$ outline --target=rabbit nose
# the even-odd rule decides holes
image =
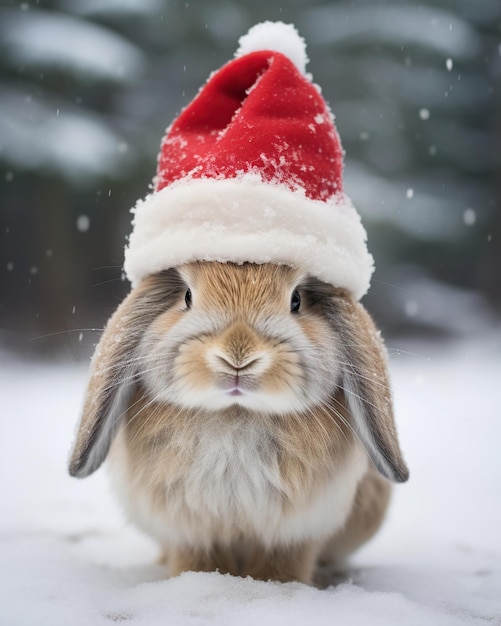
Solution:
[[[262,341],[254,330],[244,322],[236,322],[229,327],[222,335],[216,345],[211,348],[209,355],[209,359],[215,369],[223,369],[224,372],[234,374],[256,374],[267,367],[268,361]]]
[[[225,368],[229,368],[237,373],[243,372],[253,368],[251,367],[256,364],[260,360],[260,356],[255,356],[251,357],[244,361],[237,359],[234,355],[228,354],[216,354],[217,358]]]

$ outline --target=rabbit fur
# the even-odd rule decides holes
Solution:
[[[194,262],[149,276],[127,296],[108,323],[94,357],[84,408],[70,463],[70,473],[81,478],[93,473],[108,456],[113,482],[120,501],[131,520],[161,544],[172,575],[188,570],[225,572],[267,580],[313,582],[318,563],[339,563],[376,532],[386,512],[392,482],[404,482],[409,474],[400,450],[394,423],[385,352],[380,336],[367,312],[346,290],[338,289],[286,265]]]

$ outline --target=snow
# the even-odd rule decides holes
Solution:
[[[348,159],[344,173],[345,190],[362,216],[363,221],[369,220],[382,223],[387,222],[416,238],[426,241],[435,241],[460,236],[464,228],[463,214],[465,199],[471,200],[468,188],[458,179],[444,191],[442,183],[438,184],[424,176],[412,178],[413,186],[408,185],[405,181],[395,182],[375,173],[359,161]],[[408,189],[413,189],[412,210],[402,210],[402,198],[407,198]],[[434,155],[437,150],[432,146]]]
[[[474,225],[476,221],[476,214],[475,210],[471,208],[466,208],[463,214],[463,218],[465,225],[470,226]]]
[[[0,154],[11,163],[22,169],[32,169],[45,168],[54,170],[73,182],[86,181],[100,175],[119,176],[130,166],[133,157],[120,149],[122,138],[95,114],[67,104],[63,110],[57,109],[58,100],[42,92],[34,99],[22,89],[3,86],[0,90]]]
[[[77,219],[76,226],[77,224],[77,230],[80,232],[86,232],[89,230],[90,224],[90,218],[86,215],[79,215]]]
[[[160,13],[164,7],[162,0],[107,0],[104,4],[102,0],[86,0],[84,3],[79,0],[64,0],[63,4],[67,10],[80,15],[93,16],[129,16],[136,17],[149,16],[155,13]]]
[[[239,47],[235,55],[238,58],[255,51],[264,50],[272,50],[280,52],[286,56],[295,64],[297,68],[302,74],[306,74],[306,66],[308,62],[308,58],[306,54],[306,45],[304,40],[292,24],[286,24],[282,22],[273,22],[267,21],[255,25],[244,35],[239,39]]]
[[[2,41],[7,56],[13,58],[16,63],[42,67],[50,66],[64,69],[76,74],[85,74],[92,77],[118,81],[130,80],[136,77],[143,68],[144,58],[140,50],[118,34],[100,26],[65,15],[44,11],[31,7],[29,11],[3,10],[1,23]]]
[[[411,481],[396,488],[390,515],[378,536],[353,559],[348,579],[326,589],[309,588],[301,584],[264,583],[211,573],[187,573],[168,581],[164,567],[155,563],[158,548],[124,521],[110,493],[105,470],[81,482],[67,477],[65,466],[85,386],[86,367],[69,363],[25,362],[9,353],[0,353],[0,379],[2,383],[2,436],[0,440],[0,488],[4,496],[0,524],[0,623],[12,626],[89,626],[102,626],[117,622],[149,626],[169,624],[186,625],[350,625],[449,626],[493,624],[501,621],[501,503],[501,456],[499,452],[501,429],[497,391],[501,378],[500,329],[484,338],[455,345],[401,342],[398,350],[392,349],[390,358],[401,442],[411,469]],[[324,572],[326,583],[336,581],[331,572]]]
[[[394,2],[390,2],[385,5],[365,3],[359,7],[345,1],[312,8],[305,14],[303,27],[308,37],[320,44],[326,44],[339,46],[349,45],[353,42],[367,42],[378,40],[398,46],[418,45],[458,59],[471,58],[481,50],[481,43],[477,34],[471,24],[454,13],[427,5],[423,6]]]

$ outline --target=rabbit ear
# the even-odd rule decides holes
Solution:
[[[352,419],[352,425],[356,433],[379,472],[388,479],[394,482],[405,482],[408,478],[409,473],[400,449],[393,414],[392,403],[386,359],[386,351],[372,320],[363,307],[343,291],[341,297],[337,296],[330,298],[328,309],[328,315],[339,336],[342,363],[341,386],[345,402]]]
[[[90,379],[85,398],[83,411],[69,465],[69,474],[76,477],[85,477],[93,473],[104,461],[122,418],[126,414],[135,391],[140,369],[138,362],[138,346],[146,329],[156,317],[172,305],[178,297],[183,284],[177,271],[172,269],[148,278],[129,294],[110,319],[95,352]]]

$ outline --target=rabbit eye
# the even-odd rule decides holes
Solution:
[[[192,304],[192,293],[190,289],[188,289],[185,294],[185,302],[187,309],[190,309]]]
[[[298,290],[295,290],[292,295],[291,300],[291,306],[290,310],[294,313],[299,311],[301,303],[301,298],[299,293]]]

